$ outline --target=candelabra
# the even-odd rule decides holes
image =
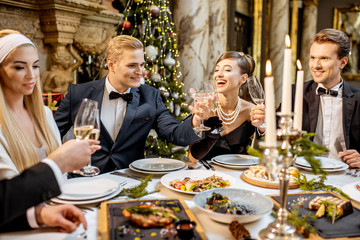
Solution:
[[[270,240],[274,239],[281,240],[296,240],[301,238],[296,232],[296,228],[287,221],[288,213],[286,209],[287,199],[287,195],[289,184],[289,173],[288,169],[293,162],[293,156],[291,152],[291,141],[300,137],[301,133],[292,129],[292,118],[293,114],[284,114],[280,113],[280,128],[277,134],[281,142],[281,154],[278,154],[276,147],[266,147],[264,153],[263,157],[266,162],[266,165],[272,174],[278,174],[280,185],[280,207],[277,213],[277,220],[269,224],[268,227],[260,231],[259,238],[263,240]]]

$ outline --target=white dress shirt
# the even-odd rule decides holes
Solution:
[[[314,142],[324,146],[328,148],[331,151],[322,155],[322,156],[340,160],[342,159],[338,157],[338,152],[346,150],[346,146],[345,141],[343,125],[343,106],[342,91],[343,91],[342,82],[330,89],[331,90],[339,91],[337,97],[335,97],[328,95],[320,95],[320,102],[318,118],[316,130],[317,135],[314,138]],[[317,87],[324,87],[321,83]]]
[[[101,114],[100,118],[105,127],[114,141],[115,141],[123,122],[124,117],[126,112],[127,102],[120,98],[110,100],[109,95],[112,91],[117,92],[117,90],[112,86],[107,77],[106,76],[105,87],[102,102],[101,110]],[[129,88],[125,93],[129,93],[131,89]]]

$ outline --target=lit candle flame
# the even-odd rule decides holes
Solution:
[[[288,34],[287,34],[285,38],[285,43],[287,48],[291,48],[290,42],[290,38]]]
[[[268,60],[266,62],[266,76],[271,76],[272,70],[271,62],[272,61]]]
[[[302,70],[302,66],[300,61],[298,58],[297,63],[298,70]]]

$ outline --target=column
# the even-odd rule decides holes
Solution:
[[[312,38],[315,36],[317,27],[318,4],[318,0],[303,0],[304,4],[303,23],[303,28],[301,46],[301,61],[304,71],[304,80],[306,81],[312,79],[311,73],[309,67],[309,55],[311,44]]]
[[[227,21],[227,5],[222,1],[214,0],[210,0],[209,3],[210,8],[209,9],[209,45],[208,60],[206,72],[208,79],[213,75],[215,64],[220,55],[226,51],[227,37],[227,30],[228,26]]]
[[[276,1],[272,1],[271,12],[271,16],[269,33],[270,37],[269,46],[269,57],[272,62],[273,70],[273,75],[275,80],[274,84],[275,90],[275,104],[278,105],[281,100],[282,81],[283,63],[284,58],[285,38],[286,34],[290,35],[289,28],[289,0],[278,0]]]

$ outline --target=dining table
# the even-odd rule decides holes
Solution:
[[[203,229],[206,235],[209,240],[225,240],[234,239],[229,230],[229,224],[217,222],[209,218],[206,214],[196,207],[193,201],[194,195],[174,191],[162,185],[160,179],[163,175],[154,175],[151,181],[149,181],[146,191],[152,191],[158,188],[160,191],[145,196],[140,199],[182,198],[197,220]],[[40,240],[44,239],[61,240],[59,239],[67,240],[84,239],[91,240],[100,239],[98,231],[98,219],[99,203],[87,205],[82,205],[78,206],[84,211],[88,226],[86,232],[80,224],[76,231],[70,234],[64,233],[60,233],[56,228],[41,228],[32,230],[7,233],[0,234],[0,240],[10,239],[15,240],[26,240],[35,239]],[[225,173],[236,179],[235,188],[245,189],[266,195],[273,195],[280,194],[280,190],[255,186],[246,182],[241,179],[241,175],[244,169],[231,169],[216,165],[213,165],[215,169],[214,173],[219,172]],[[345,171],[331,172],[327,177],[326,184],[332,185],[340,189],[345,185],[352,182],[360,181],[356,174],[349,174]],[[249,231],[252,238],[258,239],[259,232],[275,220],[270,211],[257,221],[244,224],[245,228]],[[105,178],[113,180],[119,183],[123,183],[122,187],[129,188],[140,183],[139,180],[109,173],[104,173],[93,178]],[[135,172],[129,169],[118,170],[131,176],[136,176],[145,177],[146,175]],[[131,200],[129,197],[120,196],[106,201],[120,201]],[[300,170],[308,179],[318,177],[308,171]],[[287,193],[293,193],[304,192],[298,188],[294,189],[289,189]],[[203,165],[198,164],[191,169],[205,169]]]

